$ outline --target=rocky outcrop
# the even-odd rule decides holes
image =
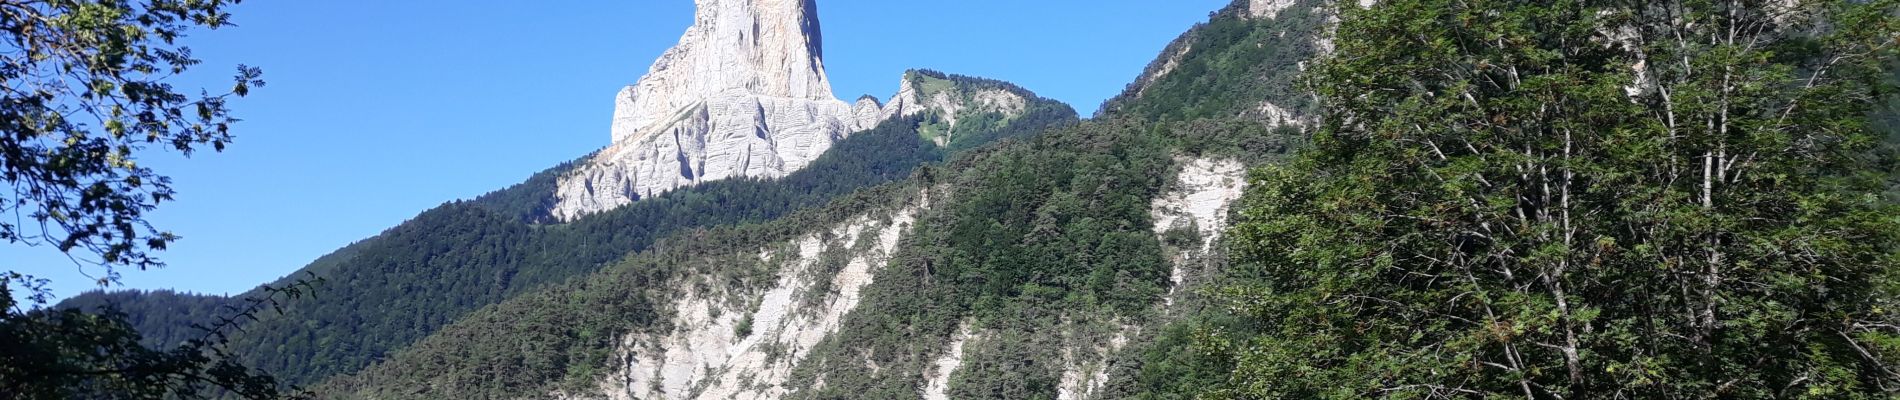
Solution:
[[[841,328],[844,316],[858,306],[861,290],[872,282],[876,271],[884,267],[919,211],[927,207],[927,199],[889,215],[865,215],[780,245],[759,250],[758,258],[776,277],[776,284],[761,291],[731,291],[712,289],[718,285],[684,284],[672,308],[669,333],[629,335],[619,351],[623,364],[600,384],[605,399],[779,399],[789,392],[784,386],[792,377],[792,371],[821,341]]]
[[[613,124],[613,139],[618,143],[656,134],[660,127],[676,119],[677,112],[713,98],[754,96],[831,103],[834,99],[823,66],[818,22],[815,17],[816,7],[812,0],[697,0],[695,24],[688,28],[678,45],[664,53],[637,84],[623,89],[618,96]]]
[[[1182,167],[1170,189],[1151,202],[1151,214],[1155,222],[1153,231],[1165,241],[1170,232],[1181,231],[1193,233],[1195,240],[1184,254],[1175,257],[1170,278],[1173,284],[1168,302],[1173,303],[1173,292],[1186,283],[1188,270],[1193,266],[1192,257],[1204,256],[1209,252],[1227,227],[1230,207],[1244,194],[1246,185],[1244,164],[1234,160],[1202,158],[1176,160]]]
[[[1248,12],[1251,17],[1272,19],[1277,17],[1279,12],[1295,4],[1296,0],[1250,0]]]
[[[948,78],[918,71],[910,71],[905,74],[898,91],[884,109],[882,119],[914,116],[929,111],[939,112],[946,123],[953,127],[957,124],[958,118],[969,112],[992,112],[1007,115],[1018,115],[1025,111],[1029,101],[1023,94],[1000,88],[967,87],[956,83]]]
[[[968,321],[962,323],[958,331],[952,338],[946,350],[932,362],[927,381],[923,388],[922,399],[927,400],[949,400],[948,391],[952,375],[964,364],[965,347],[966,343],[977,338]]]
[[[941,74],[933,71],[906,71],[897,92],[882,111],[881,120],[916,116],[928,112],[934,112],[940,125],[924,127],[921,133],[941,146],[947,145],[953,140],[961,121],[969,117],[986,114],[1001,116],[1004,123],[1026,112],[1034,95],[1008,84],[976,78]]]
[[[638,83],[620,90],[611,127],[613,143],[558,181],[553,216],[565,221],[701,182],[738,177],[777,177],[804,167],[845,135],[875,123],[867,112],[834,98],[824,70],[820,29],[813,0],[696,0],[696,20],[673,48],[665,52]]]
[[[1155,220],[1155,230],[1158,235],[1177,229],[1191,229],[1200,232],[1199,244],[1202,249],[1210,248],[1226,227],[1229,208],[1245,192],[1245,165],[1237,161],[1227,159],[1193,158],[1178,160],[1184,168],[1176,175],[1173,187],[1151,203],[1151,212]]]
[[[1151,75],[1142,77],[1141,80],[1144,81],[1135,91],[1135,97],[1139,97],[1146,94],[1149,87],[1148,83],[1161,78],[1172,72],[1179,67],[1180,63],[1193,48],[1191,44],[1185,44],[1177,48],[1171,48],[1157,69],[1153,71]]]
[[[1252,114],[1256,116],[1268,126],[1273,127],[1287,126],[1302,127],[1308,126],[1310,121],[1291,111],[1281,107],[1269,101],[1262,100]]]
[[[1132,325],[1122,325],[1115,334],[1104,343],[1097,343],[1083,347],[1065,347],[1063,354],[1063,369],[1057,388],[1057,400],[1082,400],[1100,398],[1100,392],[1110,379],[1109,358],[1129,345],[1130,337],[1140,334],[1140,327]]]
[[[854,116],[861,126],[869,126],[877,124],[883,120],[884,106],[877,98],[869,95],[865,95],[860,97],[858,101],[854,103],[852,108]]]

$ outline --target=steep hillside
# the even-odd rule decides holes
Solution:
[[[1003,138],[1020,136],[1030,133],[1020,129],[1010,129],[1011,125],[1025,125],[1032,128],[1043,128],[1044,124],[1018,124],[1020,117],[1046,114],[1055,110],[1029,110],[1033,108],[1060,105],[1047,102],[1038,102],[1022,96],[1027,91],[1010,83],[988,79],[943,73],[930,70],[914,70],[906,72],[897,92],[883,108],[884,119],[928,113],[935,113],[939,118],[931,123],[921,126],[920,131],[924,137],[952,151],[966,149]]]
[[[499,304],[465,318],[361,374],[322,385],[325,395],[356,398],[542,397],[557,391],[573,398],[861,397],[920,393],[932,378],[956,398],[1022,398],[1012,393],[1096,392],[1106,383],[1107,359],[1121,346],[1097,347],[1092,343],[1130,343],[1162,316],[1177,284],[1197,276],[1241,181],[1237,147],[1223,147],[1198,156],[1174,157],[1175,141],[1198,136],[1184,131],[1091,123],[963,157],[949,166],[921,169],[913,178],[839,200],[824,209],[769,223],[683,235],[602,271]],[[1193,127],[1205,135],[1259,137],[1257,147],[1289,148],[1258,124]],[[964,343],[961,356],[943,357],[952,342]],[[960,365],[964,375],[947,375],[939,365]]]
[[[90,310],[112,307],[126,315],[126,322],[143,334],[144,344],[149,347],[165,349],[174,348],[187,339],[200,337],[205,333],[192,325],[209,326],[229,312],[224,307],[231,303],[228,297],[175,292],[166,290],[144,292],[133,291],[89,293],[66,300],[58,306]]]
[[[1165,48],[1163,52],[1122,94],[1103,103],[1097,117],[1131,118],[1148,121],[1177,121],[1244,116],[1278,125],[1304,123],[1312,117],[1313,95],[1298,89],[1299,77],[1308,62],[1328,47],[1326,33],[1334,18],[1325,0],[1282,0],[1278,1],[1239,1],[1214,13],[1210,21],[1197,25]]]
[[[866,275],[910,225],[916,210],[930,200],[914,185],[892,184],[848,196],[826,207],[805,211],[768,223],[694,231],[662,241],[651,249],[597,272],[477,312],[359,375],[333,381],[318,389],[327,397],[386,398],[502,398],[544,395],[556,390],[592,391],[595,379],[609,379],[610,365],[624,365],[637,357],[685,374],[701,373],[702,364],[723,363],[730,346],[773,347],[784,357],[804,351],[793,335],[819,333],[828,325],[835,325],[838,315],[814,308],[828,304],[832,310],[848,309]],[[615,351],[616,345],[646,341],[681,344],[666,355]],[[767,365],[774,360],[750,360]]]

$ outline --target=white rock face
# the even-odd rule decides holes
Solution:
[[[1276,18],[1279,12],[1293,5],[1296,0],[1250,0],[1249,5],[1249,13],[1252,17],[1273,19]]]
[[[1308,121],[1302,119],[1294,113],[1276,105],[1269,101],[1261,101],[1257,108],[1256,112],[1266,123],[1270,127],[1288,126],[1303,127],[1308,126]]]
[[[820,32],[813,0],[696,0],[696,19],[675,47],[664,53],[638,83],[620,90],[612,123],[612,144],[559,180],[553,216],[567,221],[701,182],[738,177],[777,177],[804,167],[844,136],[873,124],[861,110],[834,98],[823,65]]]
[[[964,345],[976,337],[967,321],[961,325],[958,333],[954,336],[946,351],[933,362],[934,370],[929,372],[928,380],[923,389],[923,400],[949,400],[948,390],[952,374],[963,365],[964,357]]]
[[[862,98],[853,105],[852,110],[858,126],[868,129],[883,121],[884,106],[879,101],[871,97],[867,96]]]
[[[834,100],[822,63],[821,40],[815,5],[811,0],[696,0],[696,23],[688,29],[678,45],[664,53],[651,67],[650,72],[635,85],[623,90],[617,104],[613,131],[615,143],[656,132],[653,127],[671,122],[676,112],[711,98],[734,95],[749,95],[817,101]]]
[[[1192,226],[1200,232],[1203,249],[1210,247],[1226,229],[1229,207],[1242,196],[1246,187],[1244,163],[1228,159],[1195,158],[1178,161],[1185,167],[1176,177],[1173,188],[1151,202],[1151,212],[1155,220],[1155,233],[1162,234],[1170,230]]]
[[[607,399],[782,399],[793,369],[825,338],[840,329],[843,317],[858,305],[862,289],[873,281],[874,270],[883,267],[924,204],[916,204],[886,218],[860,216],[824,232],[807,235],[789,243],[760,250],[759,260],[773,266],[777,278],[775,286],[760,293],[726,293],[684,284],[673,309],[672,331],[662,335],[633,334],[626,338],[619,352],[627,363],[600,384]],[[846,251],[849,258],[840,270],[829,274],[820,261],[826,251]],[[750,333],[742,336],[739,327],[749,322]],[[814,307],[805,307],[810,296],[818,296]]]
[[[1082,400],[1098,398],[1099,392],[1109,381],[1108,358],[1121,351],[1129,342],[1129,337],[1139,333],[1139,327],[1132,325],[1122,325],[1115,335],[1106,342],[1087,348],[1068,347],[1064,352],[1064,369],[1058,385],[1058,400]],[[1086,353],[1092,357],[1084,358],[1082,353]]]
[[[1154,230],[1156,235],[1160,236],[1171,230],[1192,227],[1198,231],[1201,241],[1198,251],[1203,254],[1210,250],[1227,228],[1230,207],[1244,195],[1246,185],[1244,164],[1234,160],[1221,160],[1206,158],[1176,160],[1183,168],[1168,191],[1151,202],[1151,214],[1155,221]],[[1173,291],[1179,288],[1185,280],[1184,260],[1176,259],[1171,275],[1173,286],[1167,300],[1171,305]]]
[[[960,115],[967,111],[999,113],[1008,116],[1018,116],[1026,111],[1029,100],[1020,94],[1002,89],[968,89],[957,86],[950,82],[908,72],[900,83],[899,90],[881,112],[879,121],[918,115],[928,111],[937,111],[949,128],[954,129]],[[936,82],[938,87],[932,90],[932,84],[924,82]],[[940,137],[940,146],[948,139]],[[925,86],[923,92],[917,89]]]
[[[1135,96],[1139,97],[1146,94],[1152,82],[1157,81],[1177,69],[1187,54],[1193,50],[1193,46],[1186,45],[1168,54],[1163,63],[1151,76],[1142,78],[1140,84]]]

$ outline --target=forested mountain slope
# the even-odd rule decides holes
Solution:
[[[1303,123],[1313,117],[1314,95],[1298,88],[1301,73],[1330,43],[1326,35],[1335,18],[1327,1],[1241,1],[1215,12],[1209,21],[1195,26],[1174,41],[1119,95],[1104,102],[1097,117],[1129,118],[1146,121],[1180,121],[1209,118],[1247,117],[1278,125]]]
[[[1093,348],[1093,343],[1144,341],[1144,326],[1164,320],[1169,300],[1190,296],[1174,284],[1197,275],[1213,244],[1205,239],[1222,228],[1185,221],[1204,214],[1211,220],[1226,219],[1166,197],[1202,197],[1202,190],[1238,193],[1240,162],[1275,153],[1242,156],[1241,148],[1288,150],[1297,139],[1275,136],[1259,123],[1187,124],[1168,128],[1091,122],[961,158],[948,165],[920,170],[909,180],[866,191],[785,220],[683,235],[599,272],[498,304],[457,322],[361,374],[320,386],[324,395],[354,398],[540,397],[559,390],[567,398],[725,398],[743,393],[768,397],[875,398],[917,396],[936,378],[939,390],[959,398],[1024,398],[1034,394],[1103,393],[1108,362],[1118,348]],[[1241,143],[1211,145],[1199,155],[1176,152],[1185,143],[1243,136]],[[962,369],[937,367],[950,343],[961,343]],[[1212,177],[1211,187],[1197,186],[1181,173]],[[1182,221],[1158,229],[1157,215]]]
[[[942,167],[925,167],[909,178],[782,221],[695,233],[623,260],[613,267],[484,309],[357,375],[324,383],[321,394],[352,398],[1062,398],[1118,398],[1178,391],[1180,382],[1148,368],[1167,368],[1158,340],[1183,340],[1163,328],[1205,305],[1195,289],[1225,263],[1220,239],[1230,207],[1244,186],[1246,166],[1270,163],[1304,143],[1297,118],[1264,119],[1261,104],[1305,104],[1301,100],[1268,98],[1272,87],[1291,87],[1297,73],[1258,67],[1253,58],[1316,55],[1326,10],[1312,1],[1297,2],[1272,19],[1253,12],[1248,1],[1225,8],[1184,40],[1195,48],[1179,56],[1200,75],[1147,72],[1142,80],[1161,93],[1213,90],[1231,93],[1218,101],[1196,96],[1146,96],[1133,91],[1097,120],[958,156]],[[1263,51],[1269,42],[1298,48]]]
[[[284,315],[270,315],[245,325],[231,347],[254,367],[270,371],[294,384],[313,383],[331,375],[357,371],[472,311],[546,285],[585,275],[667,236],[704,227],[773,220],[797,210],[818,206],[842,195],[909,176],[915,168],[942,160],[951,150],[925,139],[919,128],[943,118],[941,109],[923,109],[844,139],[804,169],[778,179],[736,179],[705,183],[562,224],[546,224],[555,181],[567,164],[538,174],[522,184],[471,200],[446,203],[389,230],[324,257],[285,279],[322,278],[314,296],[286,304]],[[91,293],[68,300],[61,306],[90,307],[111,303],[126,311],[140,312],[132,319],[151,343],[176,343],[197,334],[191,323],[208,325],[211,312],[261,293],[253,292],[226,299],[131,293]],[[1011,86],[1026,103],[1010,113],[1007,121],[971,130],[971,134],[991,140],[1019,137],[1077,121],[1072,108]],[[186,305],[199,313],[153,312]],[[974,78],[956,77],[961,82],[979,82]]]

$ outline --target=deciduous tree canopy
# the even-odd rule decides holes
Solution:
[[[1220,297],[1245,324],[1204,329],[1198,346],[1232,370],[1208,395],[1219,398],[1437,398],[1464,397],[1581,398],[1884,398],[1900,388],[1900,331],[1893,327],[1896,210],[1879,196],[1884,187],[1864,156],[1879,140],[1868,118],[1884,89],[1883,62],[1893,55],[1898,9],[1894,1],[1667,1],[1663,2],[1394,0],[1346,14],[1337,39],[1339,56],[1319,65],[1313,78],[1325,113],[1325,129],[1296,163],[1259,172],[1234,235],[1243,262]]]

